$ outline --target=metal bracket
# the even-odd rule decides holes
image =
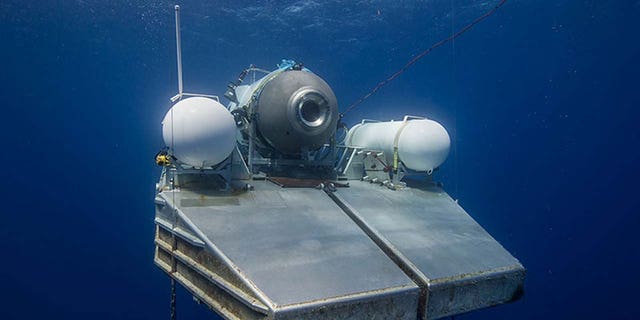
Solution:
[[[179,93],[169,99],[171,102],[175,102],[182,99],[184,97],[204,97],[213,99],[217,101],[218,102],[220,102],[220,100],[218,96],[214,95],[201,94],[193,93]]]

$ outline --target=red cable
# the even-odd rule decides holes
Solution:
[[[349,106],[341,115],[341,117],[363,102],[376,92],[381,88],[404,72],[404,71],[433,50],[456,38],[469,30],[482,21],[495,13],[495,11],[505,4],[507,0],[500,0],[500,2],[491,9],[460,30],[446,38],[436,43],[429,48],[425,50],[412,59],[396,72],[383,81],[377,84],[371,91]]]

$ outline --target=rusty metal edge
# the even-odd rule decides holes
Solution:
[[[225,309],[220,306],[215,300],[207,298],[207,294],[203,292],[195,287],[190,281],[176,273],[172,273],[170,266],[154,257],[154,263],[171,278],[172,278],[182,284],[184,288],[188,290],[191,294],[201,299],[217,313],[226,320],[244,320],[237,317],[229,312],[225,312]]]
[[[186,241],[190,244],[197,247],[201,248],[205,246],[204,242],[190,234],[186,231],[178,227],[172,228],[171,223],[163,219],[157,217],[153,220],[158,226],[162,228],[168,232],[173,233]]]
[[[211,272],[209,272],[192,259],[180,252],[173,251],[169,245],[156,239],[155,244],[171,254],[180,261],[223,290],[251,309],[258,312],[268,315],[270,311],[265,305],[256,303],[255,299],[245,294],[227,281]]]
[[[487,271],[464,275],[463,276],[438,279],[428,286],[435,296],[442,290],[446,290],[452,286],[457,288],[473,286],[479,283],[485,283],[492,280],[511,281],[514,289],[510,296],[504,296],[505,300],[494,301],[490,304],[487,304],[480,308],[489,308],[500,305],[514,302],[520,299],[524,294],[524,281],[526,277],[526,270],[520,263],[512,266],[493,269]],[[427,314],[427,320],[439,319],[470,312],[479,309],[474,306],[469,308],[461,308],[453,309],[445,313],[433,315]]]
[[[430,289],[438,290],[442,287],[452,284],[459,285],[465,285],[471,283],[477,282],[480,280],[489,279],[521,273],[524,275],[527,271],[520,263],[512,266],[504,267],[461,275],[454,277],[439,278],[432,280],[429,284]]]
[[[330,304],[331,305],[337,306],[362,302],[366,302],[397,295],[411,294],[413,290],[417,294],[419,290],[419,287],[415,285],[405,285],[400,286],[352,294],[324,299],[320,299],[308,302],[279,306],[275,307],[275,313],[280,314],[294,312],[298,312],[307,309],[312,309],[326,306]]]

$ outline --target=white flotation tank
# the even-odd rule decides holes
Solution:
[[[397,146],[398,160],[402,162],[404,166],[412,170],[430,172],[441,165],[447,158],[450,148],[450,138],[445,128],[437,122],[428,119],[406,116],[403,121],[369,122],[364,121],[350,129],[345,142],[347,146],[361,148],[369,150],[382,151],[389,164],[393,163],[394,150]]]
[[[173,155],[181,163],[198,168],[213,166],[225,160],[233,151],[236,141],[236,127],[234,119],[230,112],[221,104],[215,100],[203,97],[191,97],[179,101],[167,112],[162,123],[163,140]]]

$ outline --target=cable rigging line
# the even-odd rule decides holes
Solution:
[[[175,288],[176,288],[175,284],[175,280],[171,277],[171,282],[170,311],[170,320],[176,320],[176,293]]]
[[[456,75],[456,56],[455,39],[452,39],[451,44],[451,50],[452,54],[451,59],[451,76],[453,84],[453,99],[454,117],[453,130],[455,137],[453,143],[454,171],[453,169],[454,179],[454,193],[456,197],[460,196],[458,192],[459,188],[459,154],[458,143],[459,139],[458,132],[458,97]],[[451,18],[451,33],[455,32],[455,17],[456,13],[455,8],[455,0],[451,0],[451,9],[452,13]]]
[[[353,103],[343,112],[339,115],[342,117],[366,100],[381,88],[396,78],[418,61],[433,50],[455,39],[471,29],[476,25],[492,15],[508,1],[506,0],[500,0],[500,2],[466,26],[448,37],[436,43],[413,58],[409,61],[401,68],[389,77],[376,85],[371,91]]]

